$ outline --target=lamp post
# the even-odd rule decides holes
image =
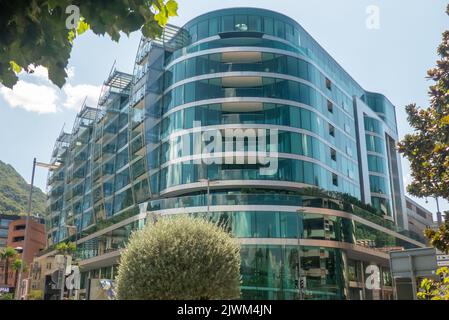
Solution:
[[[442,219],[442,215],[440,211],[438,197],[435,197],[437,208],[437,222],[438,226],[441,226],[443,222]]]
[[[299,298],[300,300],[304,300],[304,289],[305,289],[301,284],[301,283],[303,279],[301,269],[302,271],[301,264],[301,255],[300,248],[301,250],[300,243],[300,230],[297,230],[298,240],[298,282]],[[297,212],[302,218],[304,215],[304,211],[305,213],[307,209],[301,208],[297,210]],[[297,225],[299,229],[299,225],[303,225],[303,223]],[[305,280],[304,282],[304,287],[305,285]]]
[[[21,258],[22,262],[18,276],[18,288],[16,288],[16,299],[19,300],[20,298],[21,290],[23,287],[22,282],[23,270],[25,262],[27,246],[28,233],[29,229],[29,221],[31,217],[32,203],[32,198],[34,183],[36,165],[37,166],[46,168],[50,170],[54,170],[60,167],[60,163],[50,164],[43,163],[39,162],[38,163],[35,157],[33,160],[32,173],[30,189],[28,201],[28,207],[25,228],[23,244],[23,248]]]
[[[210,211],[210,183],[215,181],[217,180],[211,180],[207,178],[208,179],[200,179],[197,181],[204,183],[204,182],[207,183],[207,212],[209,215]]]

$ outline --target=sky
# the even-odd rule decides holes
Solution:
[[[299,22],[364,89],[385,94],[396,106],[399,136],[412,132],[406,120],[405,106],[412,103],[425,107],[429,104],[427,92],[431,82],[425,78],[427,70],[435,65],[437,58],[436,49],[441,41],[441,35],[448,27],[449,19],[445,13],[447,0],[424,1],[420,0],[282,0],[178,0],[179,7],[178,16],[171,19],[169,23],[181,26],[194,17],[212,10],[233,7],[256,7],[270,9],[287,15]],[[141,35],[138,30],[129,36],[123,35],[118,43],[114,42],[107,36],[97,36],[89,31],[76,39],[69,63],[67,84],[61,89],[48,82],[46,68],[38,67],[34,75],[21,75],[18,84],[11,90],[0,86],[0,160],[10,164],[30,183],[33,157],[43,162],[49,162],[55,140],[64,126],[65,131],[71,131],[74,119],[87,95],[88,105],[96,106],[102,85],[114,64],[118,70],[132,73],[136,53]],[[35,184],[45,191],[47,173],[44,169],[37,168]],[[367,24],[374,5],[378,9],[379,25],[375,28],[369,28]],[[413,199],[428,209],[436,213],[435,199]],[[411,180],[407,161],[403,158],[402,162],[405,184]],[[440,199],[440,210],[449,210],[449,204]]]

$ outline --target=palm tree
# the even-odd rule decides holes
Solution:
[[[4,261],[4,285],[7,285],[8,283],[8,275],[10,259],[16,257],[18,253],[17,252],[14,248],[10,247],[6,247],[6,248],[0,251],[0,260],[3,261]]]
[[[15,272],[14,281],[14,287],[17,288],[18,274],[22,266],[23,262],[23,260],[19,259],[15,259],[15,260],[11,266],[13,271]],[[23,268],[23,272],[27,272],[28,270],[26,263],[24,263]]]

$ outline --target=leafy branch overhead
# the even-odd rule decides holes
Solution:
[[[419,197],[442,197],[449,200],[449,86],[449,29],[443,33],[443,39],[441,44],[438,49],[438,54],[440,58],[437,62],[436,67],[428,71],[428,78],[434,82],[429,91],[430,103],[429,107],[425,109],[419,108],[414,104],[407,106],[408,120],[414,132],[405,136],[399,145],[399,150],[410,162],[412,176],[413,180],[408,187],[408,191],[412,194]],[[449,15],[449,5],[446,13]]]
[[[140,29],[145,37],[152,38],[160,36],[169,18],[177,15],[178,6],[176,0],[127,0],[107,1],[85,0],[29,0],[25,1],[0,1],[0,83],[11,89],[18,80],[17,74],[23,70],[32,73],[35,66],[42,65],[48,69],[50,80],[60,88],[64,85],[67,75],[65,70],[67,66],[75,37],[89,29],[99,36],[107,34],[115,41],[119,41],[121,31],[127,35],[132,32]],[[74,27],[69,27],[74,22]]]

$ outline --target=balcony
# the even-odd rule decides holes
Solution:
[[[102,152],[103,150],[103,154],[112,154],[116,152],[116,145],[114,144],[109,144],[105,146],[104,145]]]

